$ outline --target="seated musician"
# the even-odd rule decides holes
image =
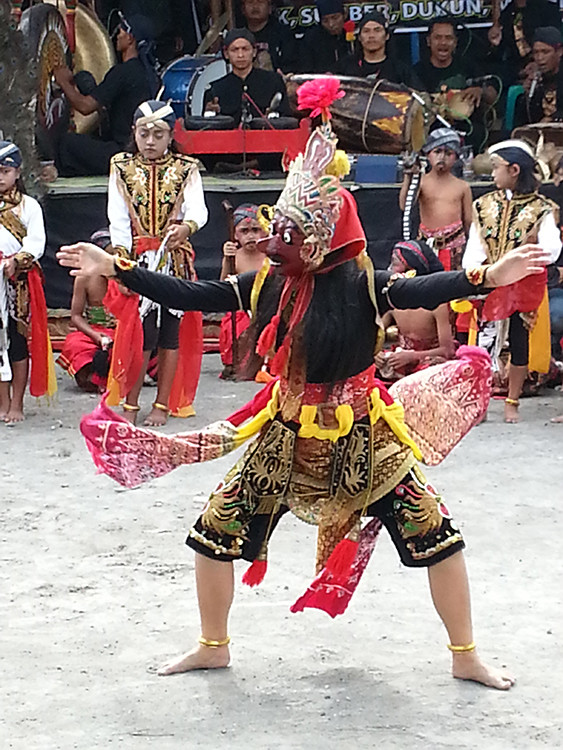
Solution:
[[[523,107],[520,103],[520,112],[517,116],[519,123],[529,123],[548,122],[561,119],[563,115],[563,68],[561,64],[561,56],[562,50],[560,29],[554,27],[540,27],[534,32],[532,51],[535,70],[524,81],[525,96],[522,103],[525,103],[525,113],[521,111]]]
[[[230,30],[225,38],[223,50],[225,57],[232,67],[232,71],[211,84],[205,95],[205,111],[229,116],[233,118],[236,125],[240,123],[244,113],[249,119],[268,113],[269,106],[277,93],[281,94],[281,100],[277,108],[280,115],[289,115],[290,111],[284,82],[280,75],[274,72],[255,68],[253,64],[256,53],[256,43],[253,34],[244,27]]]
[[[461,100],[466,103],[471,113],[471,135],[465,140],[475,147],[479,146],[486,136],[484,131],[483,110],[477,113],[482,101],[486,104],[491,104],[497,99],[497,92],[493,86],[484,86],[473,83],[482,75],[471,59],[466,56],[455,55],[458,40],[455,21],[444,17],[432,20],[429,24],[427,39],[429,54],[427,59],[423,59],[414,66],[415,73],[423,84],[424,90],[432,94],[448,89],[461,91]]]
[[[297,51],[296,42],[289,27],[279,21],[272,12],[272,5],[271,0],[242,0],[241,8],[245,21],[245,26],[255,36],[257,52],[254,66],[261,69],[287,72],[293,72],[297,70]]]
[[[352,50],[350,45],[346,40],[344,29],[345,16],[344,7],[342,0],[316,0],[316,6],[320,20],[319,24],[312,27],[305,32],[301,45],[300,70],[305,73],[336,73],[339,64]]]
[[[117,52],[121,55],[121,62],[110,69],[100,84],[96,86],[87,94],[81,93],[75,82],[72,72],[68,67],[57,68],[54,72],[55,79],[65,94],[72,108],[85,116],[97,111],[108,119],[107,133],[102,133],[100,138],[85,134],[69,133],[61,134],[58,143],[54,145],[56,166],[60,176],[96,175],[109,173],[109,163],[112,156],[124,150],[131,137],[133,115],[139,104],[155,96],[159,82],[153,67],[150,54],[146,54],[152,34],[148,21],[143,16],[131,16],[129,20],[122,16],[117,32],[116,43]]]
[[[371,77],[405,85],[415,89],[423,88],[412,67],[401,60],[391,57],[387,51],[387,43],[390,37],[389,24],[386,17],[382,12],[374,11],[363,16],[358,25],[358,53],[346,56],[337,66],[337,73],[342,75],[362,77]]]

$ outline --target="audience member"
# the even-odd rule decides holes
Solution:
[[[104,299],[108,286],[108,278],[101,276],[75,277],[71,305],[71,322],[75,329],[66,336],[62,351],[56,361],[68,374],[74,378],[79,388],[87,392],[103,392],[106,387],[116,322],[114,318],[104,305]],[[112,251],[109,229],[99,231],[92,235],[91,241],[108,252]]]
[[[562,48],[560,30],[555,27],[538,27],[534,33],[532,49],[533,61],[535,65],[535,71],[524,80],[526,111],[526,121],[532,123],[550,121],[560,118],[563,107],[563,77],[560,73]]]
[[[456,55],[457,37],[455,22],[447,18],[437,18],[429,24],[427,39],[429,57],[420,61],[415,67],[415,72],[421,80],[425,90],[432,94],[447,90],[460,90],[460,102],[454,106],[446,101],[448,110],[443,114],[455,123],[457,128],[467,133],[466,142],[478,152],[487,136],[484,121],[485,105],[492,105],[497,97],[497,92],[493,86],[482,86],[483,80],[479,81],[480,71],[474,62],[466,56]],[[482,107],[482,98],[485,103]]]
[[[432,310],[423,309],[403,310],[395,309],[384,316],[383,321],[386,329],[395,321],[398,329],[398,343],[390,350],[385,350],[377,354],[375,360],[380,376],[388,380],[395,380],[411,373],[445,361],[454,357],[456,348],[449,317],[449,305],[445,303]],[[403,274],[413,270],[418,276],[445,270],[430,247],[425,242],[405,241],[396,243],[393,249],[389,272]]]
[[[64,92],[72,108],[85,116],[97,111],[108,119],[108,132],[99,138],[87,134],[68,133],[60,134],[58,143],[54,145],[56,166],[60,175],[65,176],[108,174],[111,157],[124,149],[130,139],[134,112],[140,103],[156,95],[158,80],[149,55],[140,55],[140,47],[145,45],[152,35],[147,20],[142,16],[132,16],[129,20],[123,17],[118,29],[116,39],[117,52],[121,55],[121,62],[110,69],[100,84],[84,95],[77,86],[72,71],[67,67],[57,68],[54,72],[55,79]]]
[[[245,112],[251,118],[266,114],[275,95],[279,93],[283,97],[276,110],[282,115],[289,115],[290,113],[284,82],[280,75],[275,72],[253,68],[253,63],[256,53],[256,42],[253,34],[245,27],[229,31],[224,40],[224,54],[232,68],[232,72],[213,82],[205,94],[205,111],[233,117],[238,126]]]
[[[220,280],[227,279],[233,272],[238,275],[243,273],[259,271],[263,264],[265,257],[264,252],[257,243],[268,235],[258,220],[259,207],[255,204],[245,203],[236,208],[233,213],[234,235],[234,241],[226,241],[223,246],[223,259]],[[235,375],[233,364],[233,330],[232,313],[228,312],[222,317],[220,329],[219,343],[221,358],[224,368],[220,378],[229,379]],[[237,341],[250,324],[250,316],[246,310],[236,310],[236,335]],[[235,365],[241,365],[239,360]]]
[[[339,63],[352,51],[350,46],[346,39],[344,28],[345,17],[343,4],[342,0],[316,0],[316,5],[320,20],[320,24],[312,27],[305,33],[302,45],[301,66],[302,72],[311,73],[337,73]]]
[[[428,57],[419,61],[415,66],[415,71],[422,83],[425,90],[430,93],[439,92],[442,86],[452,89],[463,89],[467,98],[478,104],[482,93],[481,88],[477,86],[468,86],[468,80],[478,78],[479,72],[472,61],[455,54],[458,40],[455,22],[447,18],[437,18],[430,22],[427,35]]]
[[[271,0],[242,0],[242,13],[245,19],[245,26],[253,34],[256,41],[256,58],[253,67],[271,71],[295,72],[297,68],[297,59],[296,42],[289,28],[280,22],[272,13],[272,7]]]
[[[452,174],[452,169],[461,151],[460,137],[454,129],[443,127],[431,132],[423,149],[428,158],[431,167],[429,172],[422,176],[418,196],[420,211],[420,237],[430,244],[446,270],[460,270],[463,252],[472,217],[472,196],[468,183]],[[412,175],[406,172],[399,198],[401,210],[405,208],[406,198]]]
[[[539,27],[553,26],[558,28],[560,24],[558,3],[547,0],[513,0],[504,9],[500,16],[499,22],[493,24],[488,33],[488,37],[491,49],[486,61],[491,72],[498,73],[506,86],[517,82],[521,73],[532,60],[532,47],[535,30]]]
[[[387,43],[390,37],[388,21],[383,13],[375,11],[364,15],[358,26],[358,49],[356,53],[349,55],[338,63],[336,70],[343,75],[380,78],[396,83],[404,84],[412,88],[421,89],[422,85],[411,66],[390,56],[387,51]]]

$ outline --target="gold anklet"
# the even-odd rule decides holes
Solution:
[[[131,405],[127,403],[123,403],[122,406],[123,410],[129,412],[136,412],[140,411],[141,406],[137,405]]]
[[[153,408],[154,408],[161,411],[169,413],[170,412],[169,408],[165,405],[155,401],[155,402],[152,403]]]
[[[455,653],[471,652],[475,650],[476,646],[475,642],[472,642],[466,645],[460,645],[458,646],[450,644],[447,644],[447,648],[451,651]]]
[[[207,639],[201,636],[198,640],[200,644],[206,647],[211,648],[218,648],[222,646],[228,645],[230,642],[230,637],[228,636],[222,640],[211,640]]]
[[[510,398],[506,397],[508,398],[505,398],[505,403],[508,405],[516,407],[519,407],[519,400]]]

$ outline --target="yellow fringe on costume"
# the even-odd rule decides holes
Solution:
[[[47,383],[47,389],[45,395],[49,398],[55,394],[57,390],[57,383],[53,356],[51,355],[52,351],[51,339],[47,330],[47,344],[48,360]]]
[[[551,357],[551,339],[548,294],[546,287],[542,301],[538,309],[538,316],[533,329],[529,335],[529,361],[528,370],[540,373],[547,373],[549,369]]]
[[[348,404],[341,404],[336,407],[335,416],[338,426],[330,429],[320,427],[317,421],[317,405],[303,405],[300,410],[298,437],[335,441],[351,432],[354,422],[354,413],[352,407]],[[379,389],[375,387],[369,395],[369,406],[368,411],[371,423],[374,424],[382,417],[401,442],[409,447],[417,459],[421,460],[422,456],[418,447],[409,435],[404,420],[404,409],[398,402],[394,402],[390,405],[386,404],[380,395]],[[273,419],[279,410],[279,381],[274,385],[270,402],[247,424],[237,428],[234,439],[235,446],[238,447],[259,432],[265,424]]]

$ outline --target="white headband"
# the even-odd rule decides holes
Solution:
[[[488,154],[492,155],[501,150],[508,148],[515,148],[522,151],[535,160],[535,155],[531,146],[525,141],[517,139],[509,139],[495,144],[488,149]]]

